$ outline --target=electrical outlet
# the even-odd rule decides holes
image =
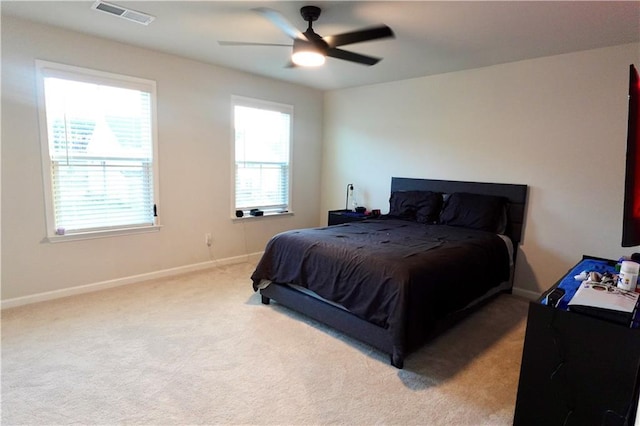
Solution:
[[[212,235],[210,233],[206,233],[205,236],[205,242],[208,247],[211,247],[212,245]]]

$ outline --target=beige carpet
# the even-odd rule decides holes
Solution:
[[[406,360],[403,371],[389,365],[387,356],[274,304],[264,307],[249,285],[253,264],[240,264],[2,311],[2,425],[80,424],[217,424],[482,425],[507,425],[512,423],[528,302],[505,294]]]

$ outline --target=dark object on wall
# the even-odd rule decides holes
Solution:
[[[630,67],[629,90],[628,123],[626,163],[623,223],[622,240],[622,247],[627,247],[640,245],[640,131],[638,127],[640,120],[640,81],[637,69],[632,64]]]
[[[236,217],[239,218],[243,217],[244,216],[244,212],[241,210],[236,210],[235,213]]]
[[[264,212],[258,209],[251,209],[250,211],[250,215],[253,216],[263,216]]]

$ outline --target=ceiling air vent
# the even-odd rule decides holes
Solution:
[[[147,25],[153,21],[155,17],[147,14],[129,9],[113,4],[101,1],[97,1],[92,5],[92,9],[98,10],[115,16],[135,22],[140,24]]]

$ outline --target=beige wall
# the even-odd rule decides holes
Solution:
[[[528,184],[529,194],[524,241],[519,250],[515,285],[524,294],[541,291],[549,287],[585,253],[615,259],[634,250],[620,247],[626,137],[628,69],[631,63],[639,63],[640,44],[620,46],[524,61],[466,71],[325,93],[325,111],[322,180],[322,210],[344,207],[346,183],[354,183],[360,201],[368,207],[388,211],[390,177],[395,176]]]
[[[319,210],[322,106],[323,98],[320,91],[272,80],[38,24],[2,15],[2,300],[55,291],[163,270],[242,256],[261,251],[269,237],[282,230],[317,225],[320,218]],[[62,243],[42,242],[46,234],[34,63],[35,58],[150,79],[157,81],[160,184],[159,211],[163,227],[160,232]],[[296,215],[238,221],[231,221],[231,152],[230,102],[232,94],[294,105],[293,164],[293,204]],[[204,233],[212,233],[214,241],[211,251],[205,244]],[[247,276],[247,292],[251,281]]]
[[[261,251],[269,237],[283,230],[325,223],[327,209],[343,208],[346,183],[354,183],[360,203],[387,211],[390,176],[521,183],[530,187],[524,240],[518,256],[516,286],[524,293],[545,290],[583,254],[615,258],[634,250],[620,247],[626,129],[628,65],[640,58],[640,44],[633,44],[525,61],[479,69],[324,93],[248,74],[4,16],[2,19],[2,301],[16,298],[232,258]],[[45,241],[44,201],[34,75],[35,58],[157,80],[160,177],[160,212],[163,229],[156,233],[52,244]],[[230,220],[230,96],[234,94],[295,105],[293,201],[296,215],[237,222]],[[204,233],[213,233],[214,246],[210,251],[204,243]]]

